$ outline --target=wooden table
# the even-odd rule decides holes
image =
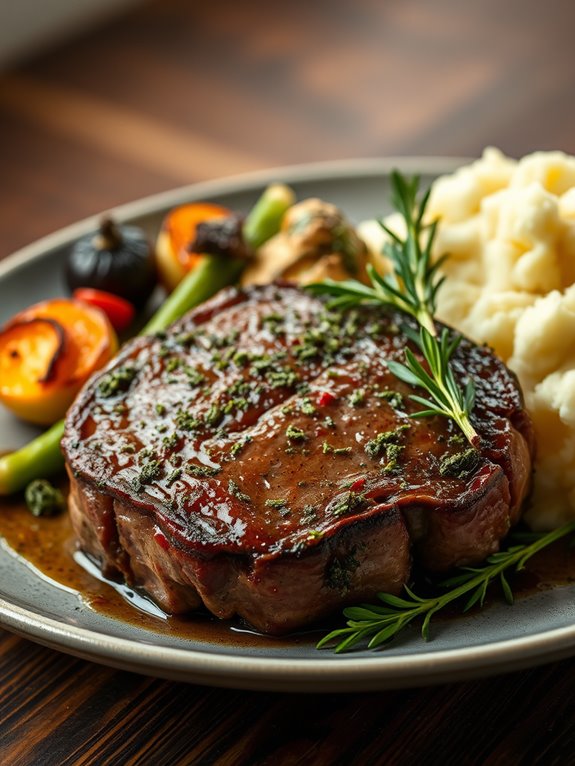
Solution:
[[[221,0],[196,10],[183,0],[156,1],[0,76],[0,257],[76,219],[142,196],[182,184],[260,168],[327,159],[392,155],[477,155],[485,145],[496,145],[515,157],[536,149],[561,149],[575,154],[575,103],[573,85],[575,6],[566,0],[543,4],[530,0],[423,1],[329,0],[275,4],[252,0]],[[217,690],[147,678],[80,661],[2,632],[0,640],[0,762],[13,765],[114,764],[443,764],[575,764],[574,660],[496,678],[432,688],[365,694],[311,696]]]

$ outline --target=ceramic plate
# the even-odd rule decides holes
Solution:
[[[371,690],[458,680],[513,670],[575,654],[575,586],[558,587],[522,598],[511,608],[495,600],[481,612],[456,619],[435,621],[432,641],[424,643],[415,629],[405,634],[382,652],[359,651],[337,656],[328,651],[316,651],[312,640],[300,639],[297,643],[254,640],[243,647],[228,640],[208,640],[172,635],[116,619],[89,608],[76,593],[42,577],[5,545],[0,545],[0,623],[8,629],[53,648],[111,666],[177,680],[235,688],[300,691]],[[395,160],[369,160],[281,169],[235,179],[192,186],[123,206],[114,211],[119,219],[134,221],[154,235],[166,210],[179,203],[195,200],[211,200],[245,212],[268,182],[280,180],[293,185],[299,197],[320,196],[343,208],[355,222],[388,211],[388,173],[395,167],[409,173],[418,172],[426,186],[439,174],[453,171],[461,160],[401,159]],[[96,219],[89,219],[48,237],[0,263],[0,324],[18,310],[44,298],[65,294],[62,278],[63,256],[69,244],[96,225]],[[25,442],[35,431],[0,411],[0,450],[7,450]]]

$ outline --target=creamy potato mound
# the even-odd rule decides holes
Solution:
[[[518,376],[536,429],[538,450],[532,507],[527,510],[526,520],[536,529],[548,529],[575,518],[575,158],[559,152],[535,153],[516,162],[494,149],[487,149],[479,160],[435,181],[428,206],[430,218],[440,218],[434,255],[450,254],[443,268],[448,277],[439,294],[438,317],[476,341],[489,344]],[[381,250],[381,230],[370,221],[358,228],[373,250]],[[388,223],[393,226],[393,215]]]

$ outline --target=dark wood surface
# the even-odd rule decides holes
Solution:
[[[68,223],[123,202],[186,183],[272,166],[341,158],[393,155],[477,156],[485,145],[496,145],[515,157],[536,149],[559,149],[575,154],[574,50],[575,5],[569,1],[421,0],[325,0],[274,4],[253,0],[218,0],[196,9],[196,3],[156,1],[0,74],[0,257]],[[0,762],[13,765],[110,764],[483,764],[575,764],[575,662],[570,660],[496,678],[432,688],[365,694],[311,696],[217,690],[147,678],[77,660],[0,632]]]

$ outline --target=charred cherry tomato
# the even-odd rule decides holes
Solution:
[[[74,298],[102,310],[107,316],[116,331],[121,332],[127,328],[133,321],[135,314],[135,309],[133,305],[124,299],[107,292],[90,288],[77,288],[73,294]]]
[[[70,290],[89,287],[107,292],[125,299],[137,308],[143,307],[153,292],[157,281],[154,254],[151,246],[143,230],[134,226],[118,225],[111,218],[107,217],[102,220],[99,231],[78,240],[69,253],[66,266],[66,278]]]

